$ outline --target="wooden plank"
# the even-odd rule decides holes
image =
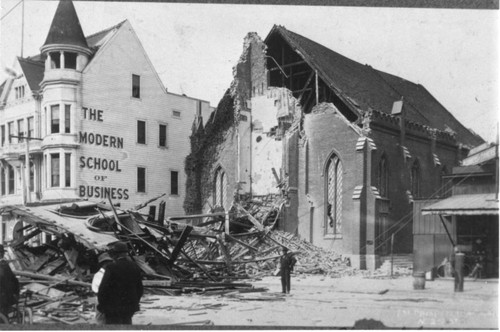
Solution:
[[[188,225],[186,225],[186,226],[182,232],[178,242],[174,248],[172,252],[171,257],[169,261],[169,264],[173,264],[177,258],[182,248],[187,240],[189,235],[193,229],[193,227]]]
[[[238,203],[235,203],[236,208],[246,215],[252,224],[260,231],[264,231],[264,228],[262,224],[256,219],[247,211]]]

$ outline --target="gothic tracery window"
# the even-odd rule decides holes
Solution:
[[[325,181],[326,179],[326,209],[325,232],[326,235],[331,234],[341,234],[342,230],[342,193],[343,169],[341,161],[336,155],[332,155],[327,163]]]

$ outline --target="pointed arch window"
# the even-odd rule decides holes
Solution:
[[[385,153],[381,158],[379,162],[378,169],[378,179],[377,187],[381,196],[384,197],[388,197],[389,180],[388,171],[387,159]]]
[[[419,198],[420,196],[420,178],[421,174],[420,164],[418,160],[419,159],[415,160],[411,168],[411,192],[414,198]]]
[[[226,208],[226,200],[227,192],[226,194],[227,186],[227,180],[225,172],[222,168],[223,167],[218,167],[215,173],[214,180],[214,206],[219,206],[225,208]]]
[[[327,163],[326,170],[325,184],[326,186],[326,202],[325,235],[334,235],[341,234],[342,230],[342,198],[343,168],[341,162],[337,155],[332,155]]]

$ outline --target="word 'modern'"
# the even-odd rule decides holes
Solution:
[[[129,200],[129,190],[125,188],[105,187],[106,186],[79,185],[79,196],[93,198],[108,198],[122,200]],[[85,132],[79,131],[79,143],[119,149],[123,149],[124,143],[123,137],[114,136],[91,132]],[[104,158],[80,156],[80,168],[85,168],[96,171],[105,171],[122,172],[119,164],[119,160],[113,160]],[[82,107],[82,114],[84,119],[93,121],[104,122],[104,111],[92,108]],[[96,176],[93,178],[102,181],[108,177],[105,176]]]

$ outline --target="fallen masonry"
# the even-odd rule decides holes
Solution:
[[[136,262],[143,272],[146,293],[172,296],[193,293],[206,295],[223,296],[244,300],[277,301],[284,300],[278,296],[265,295],[267,289],[254,287],[249,281],[260,277],[278,274],[281,250],[284,246],[297,255],[295,274],[321,274],[337,277],[367,272],[356,271],[349,266],[349,261],[340,255],[317,247],[291,234],[276,230],[285,201],[281,196],[272,195],[235,202],[229,211],[214,211],[208,214],[163,218],[165,202],[160,203],[160,211],[158,220],[139,211],[163,195],[129,210],[122,210],[114,206],[110,198],[107,204],[84,201],[74,201],[55,204],[33,204],[26,206],[5,206],[0,209],[0,214],[10,214],[23,222],[23,227],[17,230],[12,241],[6,245],[6,257],[22,286],[19,307],[30,307],[35,320],[71,324],[92,322],[94,316],[95,296],[91,289],[92,276],[98,269],[98,256],[117,240],[128,243],[130,259]],[[40,243],[41,234],[45,234],[46,241]]]

